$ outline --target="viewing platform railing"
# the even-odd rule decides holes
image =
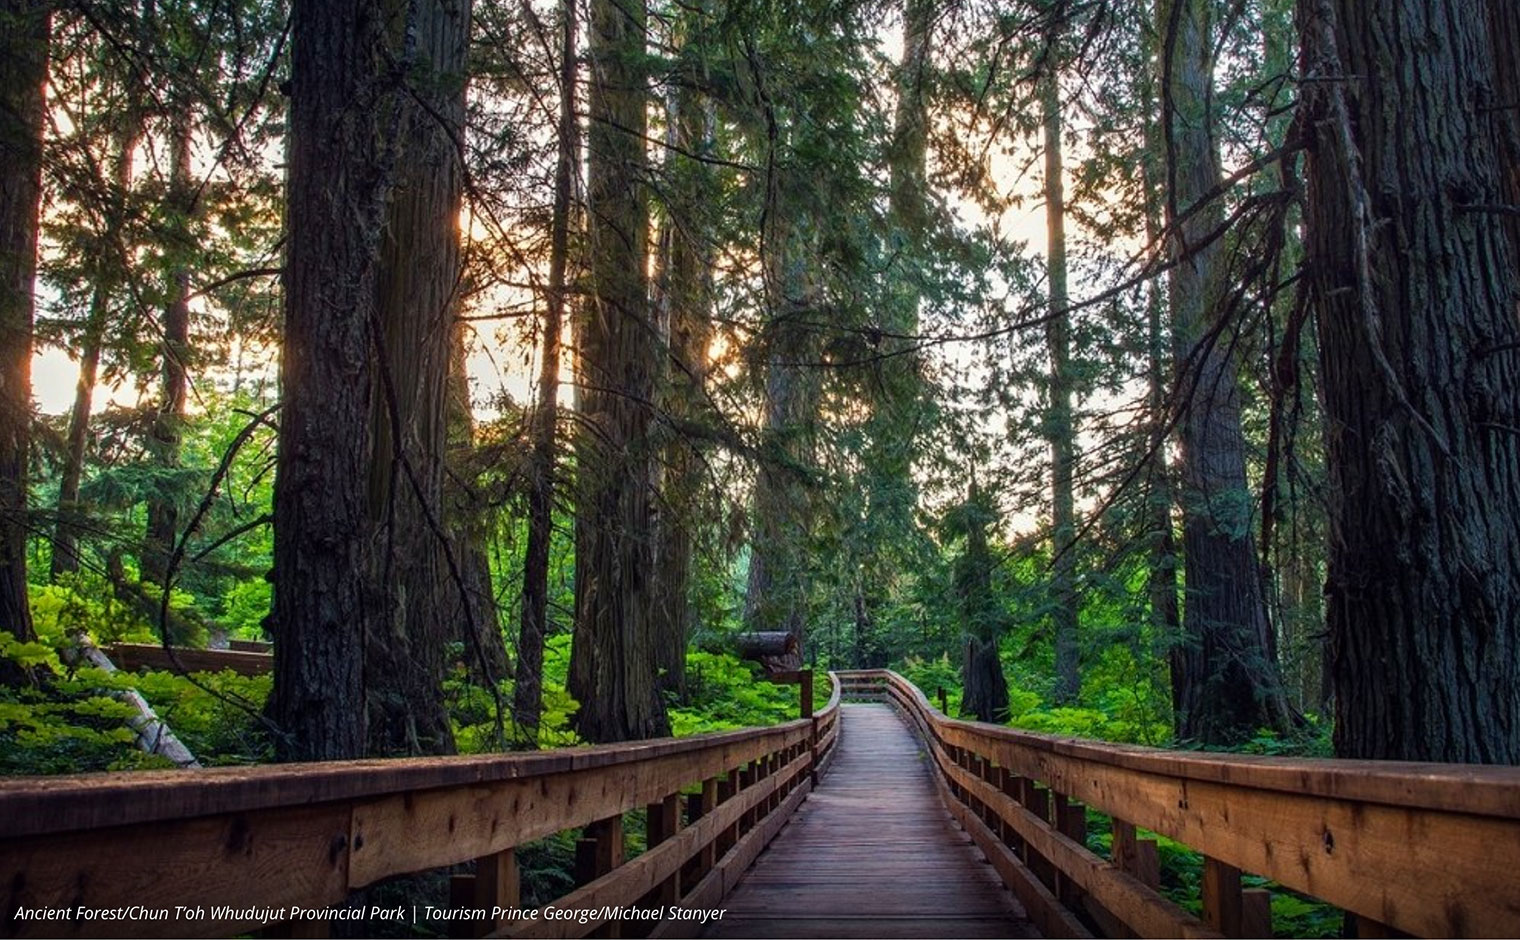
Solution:
[[[462,925],[468,936],[563,937],[617,933],[618,920],[585,914],[627,906],[714,908],[809,791],[828,762],[838,734],[838,683],[827,706],[813,715],[811,672],[802,674],[802,718],[784,724],[682,738],[509,754],[0,779],[0,873],[5,893],[0,936],[204,936],[236,934],[269,927],[284,935],[322,936],[354,891],[392,877],[475,862],[474,875],[454,874],[451,906],[486,913]],[[577,846],[577,888],[534,915],[521,916],[517,847],[572,828],[584,830]],[[647,850],[629,861],[623,857],[624,813],[645,809]],[[651,936],[689,936],[700,923],[671,916],[649,925]]]
[[[892,703],[908,718],[930,752],[944,803],[1026,907],[1032,920],[1047,936],[1271,937],[1269,891],[1242,887],[1242,873],[1254,873],[1353,913],[1358,936],[1520,936],[1520,768],[1249,756],[1167,750],[1058,737],[946,717],[911,683],[892,671],[837,672],[846,699],[871,698]],[[1201,919],[1161,895],[1157,843],[1140,832],[1142,827],[1186,845],[1203,855]],[[1088,806],[1111,817],[1112,855],[1102,858],[1087,849]]]

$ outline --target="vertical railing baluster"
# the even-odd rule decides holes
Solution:
[[[1205,856],[1202,888],[1204,921],[1212,928],[1230,937],[1246,937],[1271,936],[1270,892],[1263,889],[1242,889],[1241,870],[1214,858]]]
[[[650,803],[646,809],[647,826],[646,833],[646,845],[651,849],[672,838],[679,832],[681,827],[679,794],[671,794],[658,803]],[[655,904],[668,905],[676,903],[679,899],[681,891],[680,875],[679,871],[659,883],[651,895]]]
[[[583,836],[576,844],[576,884],[584,885],[610,872],[622,864],[624,857],[624,826],[622,813],[592,822],[583,831]],[[590,936],[615,938],[620,936],[619,924],[613,920],[592,932]]]

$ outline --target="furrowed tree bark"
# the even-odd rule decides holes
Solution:
[[[1520,47],[1520,18],[1510,0],[1486,0],[1489,40],[1494,72],[1492,89],[1477,91],[1486,101],[1481,106],[1492,121],[1507,184],[1504,190],[1506,202],[1512,209],[1520,209],[1520,56],[1515,53]],[[1507,226],[1512,242],[1520,252],[1520,211],[1500,216]]]
[[[365,637],[383,635],[389,627],[382,594],[372,582],[375,560],[369,494],[374,385],[372,381],[381,232],[391,180],[384,144],[392,134],[392,95],[380,85],[385,25],[368,0],[294,0],[291,17],[291,73],[284,328],[281,367],[282,394],[274,500],[274,685],[268,711],[280,729],[275,752],[282,761],[357,758],[366,751]]]
[[[1057,704],[1074,704],[1080,693],[1078,634],[1079,601],[1076,590],[1074,538],[1076,533],[1073,480],[1076,451],[1072,400],[1073,390],[1068,307],[1061,104],[1055,45],[1058,37],[1053,30],[1046,42],[1047,61],[1039,82],[1044,144],[1044,183],[1047,229],[1046,271],[1050,317],[1046,329],[1050,369],[1045,427],[1051,455],[1052,532],[1051,611],[1056,678],[1053,696]]]
[[[1327,600],[1337,753],[1346,757],[1520,764],[1520,432],[1520,255],[1503,215],[1484,209],[1505,203],[1511,182],[1483,95],[1496,84],[1496,60],[1515,51],[1496,49],[1483,0],[1398,0],[1372,5],[1343,0],[1310,0],[1299,7],[1305,89],[1303,126],[1311,128],[1306,228],[1329,439],[1332,510]]]
[[[514,722],[519,743],[536,748],[541,718],[544,646],[549,630],[548,603],[557,438],[559,373],[562,355],[562,328],[566,311],[570,233],[573,222],[574,175],[580,162],[580,128],[576,113],[575,90],[579,72],[577,53],[577,6],[574,0],[563,0],[561,15],[559,138],[551,226],[550,263],[534,424],[527,542],[525,550],[520,624],[513,707]]]
[[[1219,199],[1198,205],[1219,183],[1220,171],[1210,109],[1213,75],[1210,5],[1206,0],[1163,0],[1158,5],[1158,28],[1163,40],[1163,110],[1168,144],[1170,257],[1175,261],[1169,286],[1180,393],[1186,397],[1180,425],[1186,592],[1181,700],[1176,703],[1181,737],[1226,746],[1251,736],[1258,727],[1286,730],[1293,721],[1270,650],[1267,620],[1252,532],[1252,507],[1247,488],[1237,369],[1232,352],[1233,330],[1227,320],[1226,273],[1220,240],[1211,240],[1223,225],[1224,209]]]
[[[35,638],[27,593],[26,555],[28,498],[27,468],[30,444],[31,400],[30,370],[34,316],[45,98],[49,50],[50,4],[33,0],[4,0],[0,5],[0,142],[0,629],[23,642]],[[25,671],[0,658],[0,680],[10,685],[26,680]]]
[[[705,412],[705,385],[711,331],[709,313],[710,228],[706,217],[718,197],[709,165],[684,153],[706,154],[712,147],[714,117],[687,85],[672,90],[668,108],[670,146],[666,162],[669,219],[663,239],[662,332],[666,338],[667,357],[661,398],[662,408],[673,422],[697,422]],[[681,698],[685,691],[685,662],[687,646],[696,622],[690,595],[703,465],[697,443],[678,432],[667,435],[661,461],[661,511],[657,530],[656,661],[662,690]]]
[[[577,439],[576,617],[569,682],[571,695],[581,704],[575,722],[579,734],[591,741],[613,741],[661,736],[669,727],[656,687],[650,488],[652,453],[648,442],[659,347],[648,304],[648,220],[645,149],[647,89],[643,66],[647,13],[643,0],[591,0],[589,51],[591,75],[588,97],[588,233],[590,296],[576,321],[581,418]]]
[[[462,150],[470,4],[444,0],[398,1],[385,6],[390,49],[400,59],[414,42],[405,91],[396,96],[394,183],[383,228],[376,286],[377,344],[370,417],[373,454],[368,475],[370,524],[378,547],[371,574],[377,590],[389,591],[386,620],[373,620],[366,642],[370,751],[379,754],[440,754],[455,750],[442,690],[447,643],[465,635],[441,615],[448,610],[471,616],[474,612],[456,605],[466,571],[446,529],[443,490],[448,428],[448,380],[454,348],[455,310],[461,274],[458,223],[463,187]]]
[[[176,260],[167,274],[169,299],[163,310],[160,397],[150,434],[149,450],[157,466],[170,471],[179,466],[182,428],[188,393],[187,361],[190,354],[189,265],[187,257],[193,250],[189,225],[195,209],[196,192],[191,170],[191,122],[184,112],[170,116],[170,169],[169,190],[170,216],[169,253]],[[177,493],[158,490],[150,497],[147,507],[147,523],[141,558],[142,581],[163,588],[168,575],[168,565],[176,539],[178,518]]]

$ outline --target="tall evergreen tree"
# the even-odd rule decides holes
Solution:
[[[647,14],[643,1],[591,0],[589,42],[587,235],[589,296],[576,317],[577,381],[580,391],[580,428],[577,436],[576,613],[568,691],[581,703],[575,721],[580,735],[596,742],[656,737],[669,729],[656,686],[651,516],[652,455],[649,444],[655,376],[658,366],[657,337],[649,310],[647,261],[649,223],[646,186],[647,78],[644,66]]]
[[[1346,757],[1520,764],[1520,440],[1520,248],[1502,210],[1511,192],[1501,127],[1474,91],[1495,88],[1500,59],[1515,53],[1492,44],[1494,21],[1482,0],[1399,0],[1375,5],[1341,0],[1302,0],[1299,13],[1306,94],[1301,125],[1312,129],[1306,205],[1307,259],[1317,320],[1332,483],[1337,496],[1331,516],[1329,582],[1326,589],[1337,753]]]
[[[1046,331],[1050,370],[1044,426],[1050,448],[1053,562],[1051,580],[1053,636],[1056,674],[1055,701],[1066,705],[1075,701],[1080,692],[1078,629],[1079,606],[1075,582],[1075,513],[1073,479],[1076,458],[1068,285],[1061,97],[1058,51],[1061,24],[1057,15],[1048,26],[1038,86],[1044,146],[1044,188],[1047,229],[1046,263],[1048,316]]]
[[[287,761],[362,757],[368,748],[365,672],[365,639],[386,635],[390,622],[383,592],[372,580],[383,545],[374,542],[369,489],[375,395],[372,367],[378,340],[381,238],[392,181],[386,145],[392,127],[395,91],[384,81],[386,24],[367,0],[296,0],[292,6],[285,313],[281,367],[283,393],[274,499],[274,685],[268,709],[278,728],[276,754]]]
[[[574,223],[574,177],[580,161],[580,129],[576,112],[576,86],[580,68],[577,56],[577,5],[574,0],[561,0],[558,132],[550,239],[550,256],[535,410],[532,419],[532,442],[528,503],[528,532],[523,565],[522,598],[513,709],[518,736],[527,745],[536,746],[542,708],[543,660],[545,641],[549,631],[548,604],[558,418],[558,392],[562,350],[562,330],[567,309],[572,227]]]
[[[1216,191],[1221,178],[1212,104],[1214,64],[1212,3],[1207,0],[1163,0],[1158,5],[1158,31],[1162,38],[1163,124],[1168,156],[1167,220],[1171,269],[1169,300],[1173,321],[1179,391],[1185,398],[1180,424],[1186,594],[1180,701],[1176,705],[1181,736],[1215,744],[1233,744],[1262,727],[1287,729],[1292,719],[1270,651],[1269,626],[1257,566],[1241,424],[1239,383],[1221,240],[1225,211]]]
[[[79,541],[84,508],[80,500],[88,436],[107,333],[118,287],[125,274],[121,253],[117,248],[132,185],[133,153],[140,135],[138,125],[140,118],[129,108],[123,108],[127,113],[120,118],[124,126],[113,132],[109,158],[109,175],[99,191],[97,212],[92,213],[106,234],[96,240],[88,314],[78,339],[79,374],[66,430],[56,509],[58,518],[55,526],[49,576],[55,581],[80,569]]]
[[[168,144],[170,163],[165,215],[169,234],[166,254],[173,260],[165,273],[166,285],[161,324],[159,399],[149,434],[149,447],[157,463],[167,471],[179,466],[182,430],[189,391],[190,327],[190,275],[188,256],[193,249],[190,220],[196,210],[197,192],[191,166],[193,125],[188,104],[177,100],[177,109],[168,117]],[[147,523],[141,559],[142,580],[161,586],[165,581],[178,530],[177,494],[160,489],[151,495],[147,507]]]
[[[656,662],[663,688],[679,695],[685,691],[685,665],[688,643],[696,629],[691,594],[703,466],[697,442],[686,429],[703,418],[707,410],[705,396],[711,335],[710,308],[714,203],[719,200],[714,171],[706,161],[714,148],[716,109],[699,95],[692,81],[677,79],[666,100],[667,148],[665,163],[666,219],[660,241],[661,248],[658,322],[667,347],[660,398],[667,428],[660,461],[660,496],[655,563],[658,574]],[[681,59],[694,72],[698,58],[707,51],[697,39],[681,36]],[[695,33],[687,23],[682,32]]]
[[[822,379],[815,365],[819,358],[819,335],[807,323],[816,313],[819,299],[810,265],[816,257],[811,214],[779,200],[774,206],[765,243],[766,296],[769,316],[764,328],[764,443],[753,496],[753,528],[744,613],[745,626],[752,631],[784,631],[796,637],[798,650],[805,650],[810,585],[808,543],[814,520],[807,480],[814,460]],[[864,602],[857,596],[857,610]]]
[[[51,3],[28,0],[7,0],[0,8],[0,143],[0,629],[23,642],[34,637],[27,591],[26,546],[28,531],[28,468],[31,434],[31,364],[41,186]],[[21,676],[8,661],[0,670],[0,679],[11,683]]]
[[[376,589],[387,592],[387,619],[373,621],[366,644],[371,750],[378,753],[445,753],[453,750],[453,736],[442,696],[445,651],[449,641],[468,637],[439,615],[452,608],[466,573],[444,524],[443,478],[447,439],[447,384],[453,356],[461,273],[458,222],[463,187],[462,156],[470,2],[422,0],[387,6],[388,47],[413,56],[394,108],[390,159],[393,178],[382,229],[376,289],[376,327],[370,415],[372,452],[368,476],[369,524],[382,551],[374,556],[370,576]]]

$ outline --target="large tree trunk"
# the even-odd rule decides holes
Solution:
[[[288,156],[287,245],[281,375],[283,393],[274,499],[274,686],[268,710],[279,728],[275,751],[282,760],[355,759],[366,751],[365,636],[385,633],[383,596],[371,581],[375,568],[369,490],[378,260],[390,178],[381,152],[394,102],[380,82],[385,27],[368,0],[295,0],[291,19],[292,68]]]
[[[644,72],[646,9],[643,1],[591,0],[588,178],[590,298],[576,324],[582,419],[577,441],[576,614],[569,691],[581,703],[576,719],[578,733],[591,741],[613,741],[660,736],[669,728],[656,687],[650,491],[652,453],[648,441],[658,351],[647,296],[648,220],[645,147],[647,90]]]
[[[511,661],[507,654],[498,607],[492,581],[488,548],[490,528],[495,517],[494,509],[484,505],[468,482],[456,482],[473,468],[476,433],[466,355],[466,324],[456,320],[451,339],[452,350],[448,388],[448,472],[445,480],[446,524],[457,562],[459,580],[450,577],[445,586],[450,601],[444,615],[446,624],[454,627],[450,634],[463,644],[463,655],[469,674],[482,684],[492,689],[511,673]]]
[[[890,263],[885,273],[887,290],[878,314],[884,338],[874,350],[882,356],[873,362],[868,403],[871,411],[865,430],[865,450],[857,472],[865,498],[862,516],[854,525],[853,564],[863,565],[860,592],[873,620],[912,566],[916,547],[918,491],[911,469],[921,428],[927,419],[921,355],[910,348],[919,328],[921,293],[933,250],[926,242],[931,230],[927,167],[929,109],[936,0],[903,0],[903,48],[894,79],[897,96],[888,159],[888,220],[891,226]]]
[[[797,229],[779,232],[771,242],[771,296],[779,300],[768,327],[768,354],[765,396],[764,455],[759,468],[753,500],[753,525],[744,614],[745,628],[751,632],[785,631],[797,636],[798,647],[806,654],[806,620],[808,607],[810,562],[807,543],[813,518],[805,475],[812,460],[821,386],[814,362],[818,357],[816,332],[803,324],[810,314],[812,296],[805,267],[803,232]]]
[[[27,591],[26,556],[28,498],[27,479],[31,417],[30,375],[41,185],[42,148],[51,4],[29,0],[4,0],[0,12],[6,28],[0,31],[0,630],[24,642],[34,637]],[[22,680],[21,672],[0,659],[0,680],[8,683]]]
[[[708,165],[685,155],[706,153],[712,147],[713,117],[690,88],[684,86],[672,92],[669,107],[670,146],[666,167],[671,192],[668,223],[663,234],[662,328],[668,351],[661,402],[674,427],[696,421],[705,413],[704,389],[710,339],[709,306],[710,228],[706,219],[718,197]],[[690,593],[703,462],[694,442],[678,430],[668,435],[662,458],[661,510],[656,541],[656,662],[662,688],[678,696],[684,695],[686,649],[696,623]]]
[[[189,222],[195,208],[196,193],[191,170],[191,125],[187,115],[179,112],[170,118],[170,160],[169,201],[171,205],[170,256],[177,259],[168,274],[168,300],[163,311],[160,400],[150,433],[149,450],[156,464],[169,471],[179,466],[182,431],[188,392],[189,321],[189,255],[194,246],[190,243]],[[178,493],[156,490],[148,501],[146,530],[141,559],[141,579],[146,583],[164,587],[168,574],[168,566],[177,534]]]
[[[1233,335],[1226,317],[1225,260],[1216,235],[1223,223],[1223,203],[1214,195],[1221,176],[1210,110],[1213,78],[1213,51],[1208,0],[1163,0],[1158,6],[1158,27],[1163,38],[1164,119],[1167,123],[1170,189],[1167,214],[1173,267],[1170,289],[1180,393],[1186,396],[1181,423],[1184,542],[1186,584],[1184,664],[1178,710],[1180,735],[1211,744],[1231,744],[1250,736],[1259,727],[1286,729],[1292,720],[1269,649],[1268,624],[1252,534],[1251,502],[1247,488],[1237,368],[1231,349]]]
[[[1171,469],[1168,465],[1166,447],[1171,427],[1168,391],[1170,367],[1165,287],[1159,276],[1147,283],[1147,361],[1148,457],[1146,471],[1147,499],[1145,510],[1148,561],[1147,590],[1155,648],[1166,651],[1174,706],[1182,702],[1185,657],[1178,590],[1178,549],[1173,515],[1176,503]],[[1142,178],[1145,205],[1145,233],[1157,271],[1165,259],[1161,242],[1164,225],[1165,147],[1162,123],[1157,117],[1156,71],[1146,67],[1139,78],[1139,95],[1146,118]],[[1147,62],[1154,53],[1154,41],[1148,47]]]
[[[1308,261],[1317,316],[1333,495],[1327,599],[1337,754],[1348,757],[1520,764],[1520,433],[1520,254],[1502,215],[1494,209],[1510,199],[1510,183],[1481,90],[1495,87],[1496,60],[1515,52],[1493,46],[1483,0],[1308,0],[1300,9],[1307,128],[1312,128],[1306,221]]]
[[[460,634],[445,617],[454,607],[465,572],[444,527],[443,477],[447,446],[447,394],[461,272],[458,224],[463,185],[462,150],[465,104],[465,63],[471,4],[442,0],[422,0],[414,5],[398,2],[388,6],[390,47],[399,50],[415,41],[407,90],[398,100],[395,181],[385,219],[376,289],[379,338],[370,416],[373,454],[368,475],[370,524],[381,550],[373,559],[376,588],[391,592],[388,618],[371,622],[373,631],[366,639],[370,751],[381,754],[450,753],[455,747],[442,692],[446,644]]]
[[[521,613],[513,708],[514,721],[520,742],[536,748],[541,717],[544,648],[548,631],[549,570],[553,535],[552,518],[555,487],[556,443],[559,375],[562,355],[561,335],[566,308],[570,233],[573,222],[573,179],[580,160],[580,130],[576,112],[575,92],[579,69],[576,53],[577,13],[575,0],[563,0],[561,17],[559,138],[551,226],[551,253],[536,406],[534,415],[527,545],[525,549]]]
[[[1047,323],[1047,346],[1050,368],[1045,428],[1051,451],[1052,536],[1051,611],[1056,678],[1053,694],[1056,704],[1073,704],[1080,693],[1078,634],[1079,603],[1075,582],[1075,517],[1073,479],[1076,458],[1067,281],[1061,103],[1053,34],[1046,48],[1047,63],[1039,83],[1044,139],[1044,184],[1047,224],[1047,286],[1050,318]]]

